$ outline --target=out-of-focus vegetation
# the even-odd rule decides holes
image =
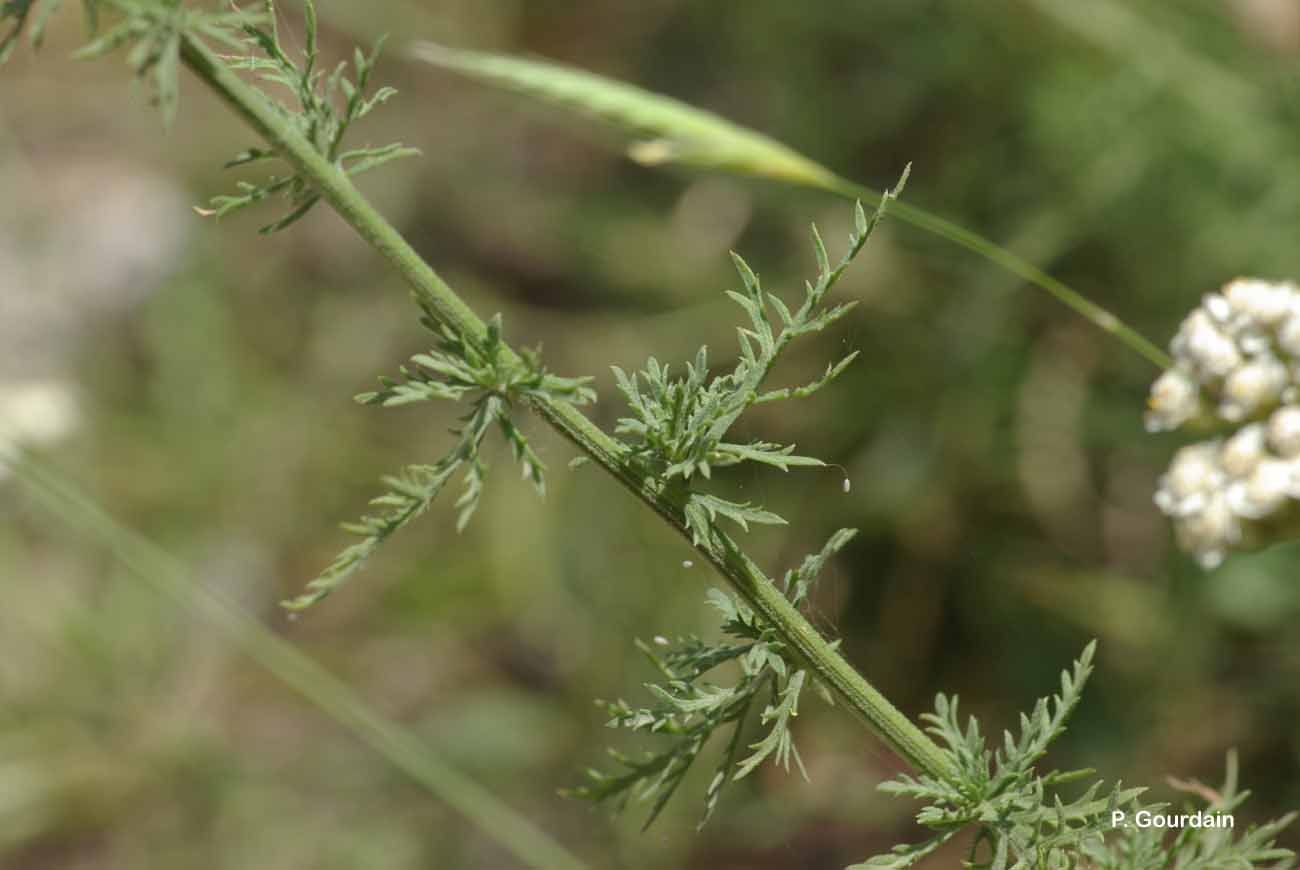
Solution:
[[[809,700],[795,727],[811,783],[764,768],[730,791],[698,835],[705,769],[649,832],[557,796],[610,738],[591,698],[630,696],[652,675],[631,638],[712,628],[707,571],[650,514],[593,471],[565,469],[572,450],[539,426],[529,434],[553,472],[544,504],[510,474],[492,476],[473,524],[457,537],[450,499],[389,543],[353,583],[293,624],[276,606],[328,563],[383,472],[446,452],[453,412],[429,407],[377,413],[349,400],[428,342],[399,283],[324,209],[270,241],[255,234],[265,214],[204,222],[186,208],[230,187],[220,163],[250,142],[247,130],[189,80],[175,128],[166,136],[114,62],[70,63],[80,26],[71,13],[56,19],[40,57],[21,48],[0,75],[0,381],[8,398],[34,382],[70,391],[75,431],[44,454],[113,513],[188,564],[205,587],[261,617],[454,764],[599,867],[839,867],[914,835],[906,804],[874,793],[898,765],[842,713]],[[950,245],[887,222],[836,291],[863,303],[835,328],[834,344],[863,354],[838,382],[797,408],[756,409],[748,432],[842,464],[854,486],[845,494],[836,470],[732,475],[730,486],[793,520],[749,537],[770,572],[787,569],[843,525],[863,532],[826,570],[815,599],[819,620],[871,680],[908,712],[921,712],[942,689],[996,729],[1041,695],[1091,636],[1100,639],[1097,675],[1053,761],[1160,788],[1166,774],[1217,782],[1227,748],[1239,746],[1250,821],[1300,805],[1300,593],[1293,546],[1235,558],[1208,575],[1177,551],[1150,494],[1177,440],[1143,433],[1141,409],[1153,368],[1045,297]],[[1161,343],[1204,292],[1237,275],[1300,276],[1300,160],[1294,147],[1300,18],[1285,0],[774,3],[325,2],[323,51],[333,57],[380,34],[548,56],[663,91],[766,132],[853,178],[883,186],[912,161],[908,199],[974,228],[1059,276]],[[18,868],[511,867],[502,849],[240,653],[228,638],[138,583],[108,556],[41,512],[12,480],[0,485],[0,866]],[[851,213],[841,201],[769,185],[637,167],[589,128],[388,54],[377,75],[402,93],[357,131],[361,139],[410,142],[425,153],[366,177],[364,189],[480,313],[500,311],[519,344],[542,344],[551,370],[596,376],[606,428],[621,414],[608,367],[733,349],[729,247],[742,251],[772,290],[808,274],[807,221],[841,239]],[[826,347],[791,349],[790,383],[821,373]]]

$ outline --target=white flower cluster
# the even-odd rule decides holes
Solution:
[[[1231,548],[1254,543],[1262,526],[1300,499],[1300,290],[1293,284],[1240,278],[1211,294],[1185,319],[1170,346],[1175,364],[1152,385],[1145,421],[1149,431],[1166,431],[1193,421],[1239,427],[1233,435],[1180,449],[1160,483],[1154,501],[1174,521],[1179,543],[1209,569],[1218,565]]]

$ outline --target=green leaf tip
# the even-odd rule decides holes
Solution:
[[[39,50],[43,44],[45,32],[49,21],[62,5],[63,0],[5,0],[0,6],[0,25],[7,20],[13,23],[0,37],[0,65],[8,60],[26,30],[29,43],[34,50]],[[98,24],[98,9],[102,0],[82,0],[83,13],[87,31],[93,34]]]

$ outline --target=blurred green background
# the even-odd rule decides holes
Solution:
[[[632,638],[715,629],[703,593],[715,581],[673,534],[596,470],[565,468],[573,450],[534,422],[529,428],[553,475],[540,502],[498,450],[480,514],[458,537],[449,499],[391,542],[348,587],[293,624],[277,608],[348,542],[336,525],[361,513],[381,474],[442,455],[455,409],[427,406],[378,412],[349,399],[428,344],[399,281],[325,208],[269,241],[254,232],[274,211],[205,222],[188,208],[233,186],[221,163],[254,140],[226,109],[186,79],[178,125],[166,135],[119,61],[70,62],[80,29],[72,3],[36,58],[24,46],[0,75],[0,381],[8,406],[46,417],[51,443],[39,454],[191,569],[196,582],[248,611],[350,683],[367,701],[599,868],[836,868],[916,836],[909,805],[873,791],[899,764],[850,719],[809,697],[795,730],[812,782],[767,767],[726,794],[710,825],[695,833],[708,768],[697,772],[652,830],[555,795],[623,737],[603,728],[593,697],[638,699],[651,674]],[[406,38],[545,56],[660,90],[773,135],[854,179],[882,187],[913,162],[906,199],[963,223],[1054,273],[1162,344],[1203,293],[1238,275],[1300,276],[1300,13],[1290,0],[1096,0],[635,3],[319,1],[328,54],[392,33],[379,78],[402,93],[356,132],[358,142],[400,139],[425,153],[366,177],[361,186],[481,315],[502,311],[510,341],[543,346],[550,369],[597,376],[596,419],[609,428],[621,411],[608,366],[735,351],[728,249],[741,251],[771,287],[797,289],[813,268],[807,223],[841,240],[850,207],[820,194],[632,164],[612,134],[400,58]],[[888,222],[838,289],[863,303],[824,340],[796,344],[777,380],[793,384],[852,347],[863,356],[835,386],[802,404],[755,412],[742,434],[790,443],[844,467],[854,486],[843,494],[840,471],[732,475],[724,485],[793,519],[745,538],[772,574],[791,566],[843,525],[863,533],[822,579],[816,617],[878,688],[913,715],[950,691],[995,734],[1045,693],[1090,637],[1100,639],[1099,668],[1077,719],[1050,759],[1172,796],[1165,775],[1218,782],[1227,748],[1238,746],[1252,799],[1239,825],[1300,806],[1300,594],[1294,546],[1234,558],[1208,575],[1176,551],[1150,493],[1178,440],[1141,430],[1150,365],[1014,277],[943,242]],[[223,634],[150,590],[34,504],[15,479],[0,482],[0,860],[2,868],[469,868],[518,866],[505,851],[235,649]],[[951,851],[925,866],[955,866]]]

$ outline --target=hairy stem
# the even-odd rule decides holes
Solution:
[[[265,96],[242,80],[192,34],[182,36],[182,61],[272,145],[366,241],[396,269],[420,300],[428,305],[446,325],[467,336],[481,338],[487,329],[482,321],[353,186],[345,174],[302,137]],[[695,547],[758,613],[770,623],[815,676],[840,697],[869,728],[919,772],[946,780],[954,774],[945,755],[928,737],[841,657],[727,535],[717,531]],[[659,486],[653,478],[641,479],[628,466],[625,446],[602,431],[574,407],[564,402],[534,397],[530,403],[537,413],[689,540],[682,499]]]

